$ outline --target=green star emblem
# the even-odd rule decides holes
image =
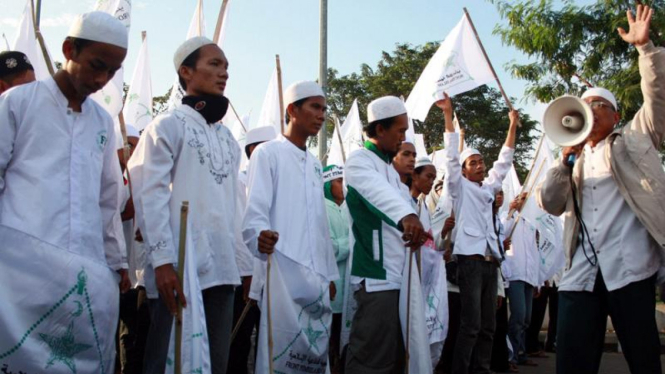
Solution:
[[[78,343],[74,342],[73,325],[73,320],[69,325],[64,335],[60,337],[56,337],[41,333],[39,335],[44,342],[48,345],[51,351],[51,355],[47,363],[46,368],[53,366],[56,361],[60,361],[69,367],[72,373],[76,373],[76,366],[74,360],[74,356],[92,347],[91,345]]]
[[[435,305],[434,304],[434,297],[433,295],[429,295],[427,298],[427,305],[428,305],[430,309],[436,309]]]
[[[312,347],[313,347],[319,352],[317,341],[319,337],[323,334],[323,331],[319,330],[315,330],[313,329],[311,323],[311,319],[308,323],[308,327],[304,330],[304,333],[307,338],[311,348]]]

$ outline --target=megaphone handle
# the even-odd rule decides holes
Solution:
[[[568,166],[574,166],[574,164],[576,160],[576,155],[574,154],[570,154],[567,159],[566,162]]]

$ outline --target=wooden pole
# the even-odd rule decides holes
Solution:
[[[268,332],[268,337],[269,359],[268,357],[269,365],[269,373],[274,374],[273,363],[273,351],[274,345],[271,312],[270,276],[271,270],[271,259],[272,255],[268,254],[267,262],[266,281],[267,314]]]
[[[522,186],[521,190],[519,194],[520,195],[524,192],[529,180],[531,175],[543,143],[544,139],[544,135],[541,135],[535,154],[530,167],[527,175]],[[514,215],[514,209],[510,209],[508,213],[508,217],[512,216],[513,213]]]
[[[31,0],[31,4],[33,19],[33,23],[35,35],[38,42],[43,55],[50,75],[53,76],[55,73],[52,62],[48,53],[46,49],[45,43],[38,24],[39,20],[40,9],[35,9],[34,0]],[[41,1],[38,0],[38,7],[41,7]]]
[[[235,116],[239,122],[245,132],[247,132],[247,128],[246,127],[243,123],[241,117],[239,116],[232,103],[229,100],[229,105],[231,108]]]
[[[409,374],[410,358],[410,315],[411,293],[411,284],[412,274],[413,254],[410,248],[406,248],[409,258],[409,263],[408,267],[409,275],[408,273],[407,296],[407,301],[406,324],[406,345],[405,343],[406,374]]]
[[[219,40],[222,28],[223,23],[227,8],[229,0],[222,0],[222,2],[215,29],[214,34],[213,40],[215,44],[219,44]]]
[[[203,27],[201,20],[203,11],[203,4],[202,0],[199,0],[197,6],[197,12],[198,36],[204,36],[202,27]]]
[[[517,225],[519,223],[519,219],[521,218],[523,210],[523,205],[522,208],[519,213],[513,225],[509,235],[508,235],[507,239],[511,239]],[[530,188],[524,201],[524,205],[528,201],[534,189],[534,185],[533,184]],[[543,160],[539,167],[535,177],[537,181],[537,179],[541,172],[545,163],[545,160]]]
[[[285,112],[283,96],[283,92],[282,75],[280,58],[278,54],[276,56],[276,65],[278,84],[279,103],[280,109],[280,117],[281,133],[283,134],[285,130]]]
[[[177,271],[178,277],[178,282],[180,283],[181,289],[184,289],[184,279],[185,258],[187,226],[187,220],[189,205],[189,201],[183,201],[181,206],[180,229],[178,263],[178,267]],[[182,346],[182,304],[178,302],[178,298],[176,298],[177,308],[175,339],[174,359],[175,363],[175,374],[181,374],[182,372],[181,354]],[[179,297],[182,295],[176,295]]]
[[[341,133],[338,116],[334,115],[333,116],[333,120],[337,134],[338,139],[340,146],[341,151],[344,164],[346,161],[346,159],[344,147],[341,135]]]
[[[239,329],[247,315],[249,311],[249,310],[253,304],[253,301],[249,300],[246,304],[232,332],[232,334],[230,340],[232,342],[237,334],[239,330]]]

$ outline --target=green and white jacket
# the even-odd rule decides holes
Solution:
[[[351,273],[351,283],[356,285],[364,280],[367,292],[400,289],[406,251],[398,225],[399,221],[406,216],[415,213],[407,188],[403,188],[398,174],[390,163],[390,157],[382,152],[371,142],[365,142],[365,148],[352,153],[347,160],[344,170],[344,181],[346,189],[346,201],[351,217],[351,228],[350,243],[353,255]]]

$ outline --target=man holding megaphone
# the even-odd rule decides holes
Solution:
[[[552,140],[563,146],[561,162],[548,171],[546,178],[536,191],[538,202],[548,213],[565,216],[564,239],[567,263],[559,288],[559,320],[557,339],[557,373],[597,373],[602,355],[607,316],[611,318],[631,373],[661,373],[660,344],[655,318],[655,285],[665,252],[665,177],[658,153],[665,131],[665,49],[655,47],[648,37],[653,11],[649,6],[638,5],[635,16],[628,10],[629,32],[619,28],[618,32],[623,40],[635,46],[639,53],[639,66],[644,103],[631,122],[622,128],[614,130],[620,119],[616,99],[610,91],[600,88],[592,88],[585,92],[579,105],[566,97],[555,100],[550,106],[544,122],[545,131]],[[565,118],[570,114],[556,106],[561,103],[571,109],[572,118]],[[572,154],[576,158],[572,164],[569,159]]]

